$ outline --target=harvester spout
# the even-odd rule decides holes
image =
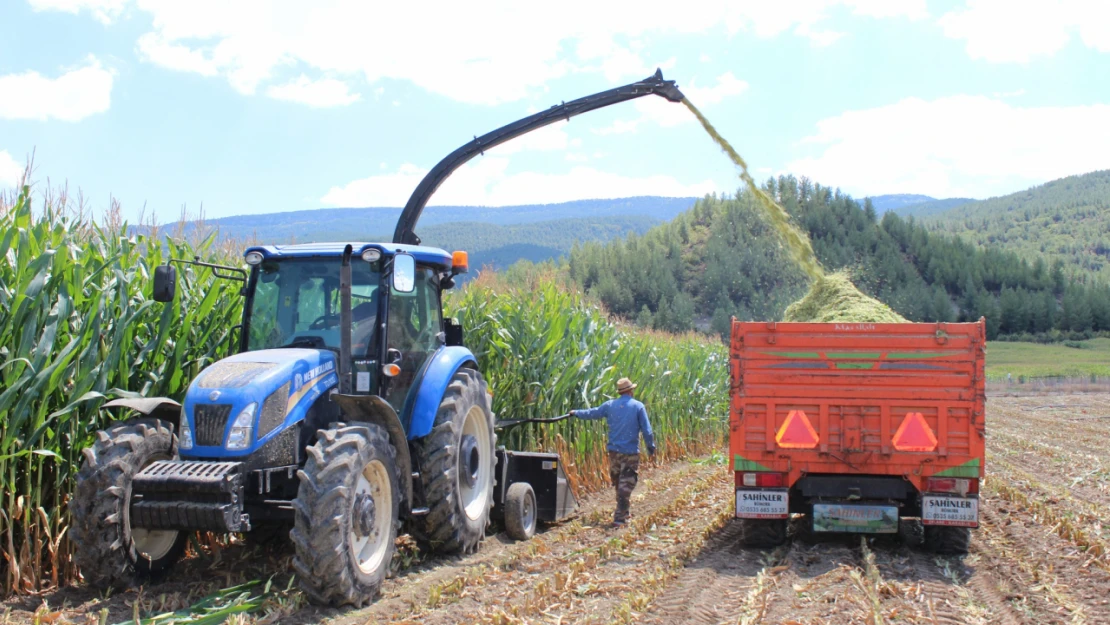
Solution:
[[[663,97],[672,102],[681,103],[685,98],[673,80],[665,80],[660,69],[658,69],[653,76],[644,80],[645,83],[655,83],[655,89],[654,93]]]
[[[661,70],[657,70],[654,75],[637,82],[560,104],[507,125],[474,139],[457,149],[442,160],[424,177],[408,200],[398,221],[393,238],[393,243],[420,244],[420,239],[413,230],[428,200],[449,175],[476,155],[529,132],[556,122],[593,110],[648,95],[657,95],[673,102],[682,102],[684,97],[673,80],[664,80]]]

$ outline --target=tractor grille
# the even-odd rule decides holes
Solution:
[[[226,427],[232,406],[228,404],[194,404],[194,421],[196,442],[197,446],[222,446]]]

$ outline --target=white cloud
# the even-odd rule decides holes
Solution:
[[[696,121],[694,117],[684,106],[658,98],[642,98],[632,103],[640,116],[629,120],[618,120],[606,127],[596,130],[597,134],[605,135],[635,132],[644,122],[651,122],[663,127],[671,127]],[[680,89],[689,100],[700,108],[710,108],[721,103],[727,98],[742,94],[749,88],[748,83],[735,77],[730,71],[717,77],[715,85],[708,87],[699,87],[694,80],[689,86],[680,85]]]
[[[98,60],[90,56],[84,66],[69,71],[56,78],[48,78],[34,71],[0,76],[0,98],[0,118],[45,120],[53,118],[65,121],[77,121],[94,114],[108,111],[114,76],[114,72],[104,68]]]
[[[298,79],[282,85],[272,86],[267,89],[267,95],[273,98],[305,104],[312,107],[323,108],[349,105],[359,100],[361,96],[356,93],[350,93],[347,84],[339,80],[328,78],[313,80],[302,74]]]
[[[464,166],[454,173],[433,196],[428,205],[506,206],[539,202],[550,203],[597,198],[613,198],[646,195],[677,197],[699,196],[720,191],[712,181],[684,184],[670,176],[662,175],[632,177],[601,171],[587,166],[575,166],[563,173],[546,174],[531,172],[508,173],[509,158],[487,156]],[[350,207],[369,206],[402,206],[427,171],[407,163],[394,172],[353,181],[341,187],[332,187],[320,201],[326,206]]]
[[[289,0],[32,0],[38,8],[74,11],[86,9],[111,18],[133,5],[151,17],[152,30],[139,38],[138,47],[143,59],[175,70],[221,76],[242,93],[249,94],[302,73],[314,80],[323,76],[343,80],[361,77],[370,83],[389,78],[409,81],[430,91],[464,103],[493,104],[520,100],[543,90],[552,79],[575,73],[597,73],[610,83],[647,76],[656,65],[648,45],[654,37],[723,31],[731,35],[743,31],[758,37],[775,37],[786,33],[828,46],[842,35],[824,26],[834,10],[875,17],[918,17],[925,1],[883,2],[876,0],[797,0],[787,3],[770,3],[760,0],[687,0],[678,4],[656,0],[566,0],[558,9],[536,18],[532,5],[511,0],[374,3],[357,0],[334,0],[324,3]]]
[[[6,150],[0,150],[0,189],[9,188],[13,187],[19,183],[24,172],[24,166],[17,162]]]
[[[960,95],[929,101],[912,98],[887,106],[850,112],[818,122],[816,134],[804,140],[801,147],[814,146],[820,153],[793,161],[789,170],[831,184],[837,184],[854,194],[920,193],[941,197],[963,196],[980,197],[1007,193],[1019,188],[1074,174],[1110,168],[1110,154],[1104,147],[1110,143],[1110,104],[1063,107],[1017,107],[989,97]]]
[[[89,11],[98,21],[107,24],[115,20],[123,11],[129,0],[28,0],[34,11],[42,11],[51,10],[77,14],[83,11]]]
[[[997,63],[1025,63],[1039,57],[1048,57],[1063,49],[1076,33],[1085,45],[1101,52],[1110,52],[1110,3],[1097,0],[1055,0],[1039,2],[1004,0],[969,0],[966,8],[953,10],[943,15],[938,21],[945,35],[951,38],[965,40],[967,52],[971,58]]]
[[[175,43],[170,43],[161,37],[153,33],[148,33],[143,35],[138,39],[137,46],[142,57],[163,67],[174,70],[200,74],[204,76],[216,76],[219,72],[217,64],[213,59],[206,57],[204,51]]]

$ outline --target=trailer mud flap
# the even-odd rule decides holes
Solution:
[[[978,499],[974,497],[965,497],[934,495],[924,495],[922,499],[922,525],[929,525],[967,527],[978,528]]]
[[[736,518],[751,519],[784,519],[789,518],[789,498],[787,489],[736,489]]]

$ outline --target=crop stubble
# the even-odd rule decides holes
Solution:
[[[1110,570],[1105,510],[1110,498],[1107,483],[1109,419],[1099,418],[1110,404],[1107,394],[991,398],[988,403],[988,477],[983,486],[982,527],[973,532],[972,551],[966,558],[938,558],[919,549],[920,528],[909,527],[900,538],[816,538],[795,523],[790,543],[774,551],[742,548],[738,524],[731,520],[731,479],[725,466],[679,464],[648,470],[635,495],[633,525],[616,531],[603,528],[612,504],[609,491],[587,497],[577,520],[555,527],[526,543],[511,543],[492,536],[479,553],[469,558],[430,560],[388,581],[378,602],[360,611],[301,609],[282,622],[310,623],[323,620],[336,625],[376,622],[467,623],[605,623],[638,622],[660,625],[727,623],[882,623],[968,624],[1110,623]],[[13,622],[29,621],[30,607],[25,599],[9,618]],[[66,612],[72,622],[84,622],[81,609]],[[94,613],[101,604],[90,600],[81,607]],[[152,586],[146,596],[163,590]]]

